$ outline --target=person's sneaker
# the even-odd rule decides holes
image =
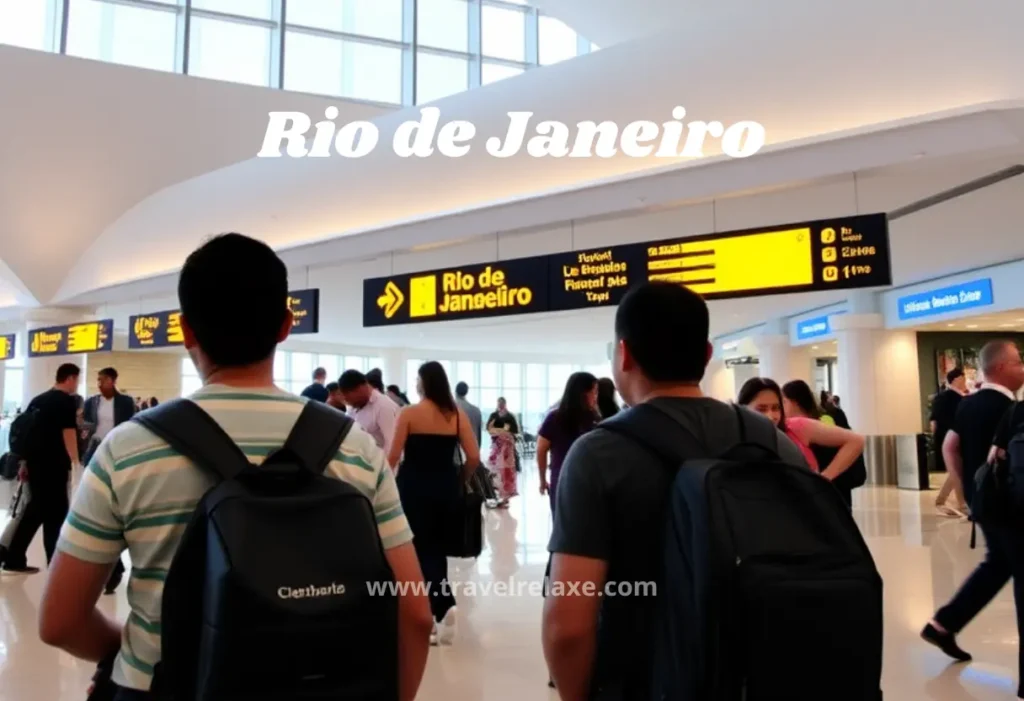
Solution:
[[[432,631],[430,635],[430,646],[437,646],[439,643],[438,636],[438,626],[435,620],[433,626]]]
[[[40,568],[26,565],[24,566],[14,566],[6,563],[3,567],[2,572],[6,574],[29,575],[33,575],[40,572]]]
[[[973,659],[969,653],[960,648],[956,641],[956,636],[950,633],[940,631],[930,623],[922,631],[921,636],[925,641],[937,647],[950,657],[961,662],[967,662]]]
[[[439,627],[439,642],[443,645],[451,645],[454,641],[456,633],[457,621],[457,611],[455,607],[451,607],[446,614]]]

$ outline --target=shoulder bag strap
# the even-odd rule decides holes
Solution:
[[[321,402],[311,400],[306,402],[301,414],[292,429],[283,448],[296,456],[304,467],[317,474],[323,473],[334,458],[351,429],[354,422],[350,417]]]
[[[157,407],[135,415],[132,420],[146,428],[165,441],[174,449],[203,469],[218,475],[225,480],[233,479],[251,464],[239,447],[213,418],[195,403],[187,399],[177,399],[161,404]]]

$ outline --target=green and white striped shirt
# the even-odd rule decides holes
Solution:
[[[131,613],[125,627],[121,651],[114,669],[113,681],[126,688],[149,690],[155,665],[161,658],[160,638],[163,583],[182,536],[201,497],[216,484],[216,478],[191,463],[145,428],[130,421],[118,427],[106,437],[88,466],[57,545],[61,551],[88,562],[107,564],[115,562],[126,548],[133,564],[127,592]],[[275,388],[243,389],[211,384],[190,397],[219,423],[253,463],[259,463],[283,444],[307,400]],[[366,432],[354,425],[326,472],[358,488],[372,501],[384,548],[393,548],[411,541],[413,537],[401,506],[394,478],[382,451]]]

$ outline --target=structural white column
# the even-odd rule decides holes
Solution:
[[[754,338],[758,350],[759,368],[758,374],[762,377],[775,380],[780,386],[790,381],[797,380],[802,380],[813,387],[813,367],[811,358],[805,349],[791,346],[789,335],[773,334],[764,334]]]
[[[34,329],[72,323],[85,320],[90,310],[51,308],[42,308],[29,311],[25,314],[26,327],[18,335],[18,351],[25,359],[25,368],[22,407],[27,406],[31,399],[55,385],[56,370],[64,363],[73,363],[82,368],[85,356],[81,354],[33,358],[28,356],[30,332]]]
[[[410,395],[410,387],[407,385],[409,378],[406,377],[406,352],[402,349],[387,348],[382,350],[381,356],[384,364],[381,369],[383,373],[384,381],[386,385],[394,384]]]
[[[701,384],[702,392],[709,397],[727,402],[735,399],[736,391],[733,372],[722,359],[715,358],[710,361]]]
[[[838,394],[851,425],[858,432],[869,435],[898,435],[915,434],[921,431],[919,368],[916,332],[885,329],[883,315],[875,313],[852,313],[834,317],[831,322],[838,341]]]

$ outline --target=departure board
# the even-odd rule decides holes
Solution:
[[[364,327],[590,308],[618,304],[629,287],[643,281],[658,280],[683,284],[709,300],[775,294],[886,286],[892,282],[886,214],[873,214],[607,247],[364,280]]]
[[[132,316],[129,320],[129,349],[159,348],[179,346],[185,343],[181,326],[181,312],[177,310],[169,310]],[[319,289],[306,289],[290,292],[287,303],[293,314],[293,323],[292,334],[310,334],[317,333],[319,329]]]
[[[16,334],[9,334],[7,335],[0,335],[0,360],[5,361],[15,358]]]
[[[181,312],[176,310],[156,312],[150,314],[131,316],[129,320],[129,349],[158,348],[182,345],[184,340],[180,322]]]
[[[111,351],[113,339],[113,319],[108,319],[29,330],[28,357],[39,357]]]

